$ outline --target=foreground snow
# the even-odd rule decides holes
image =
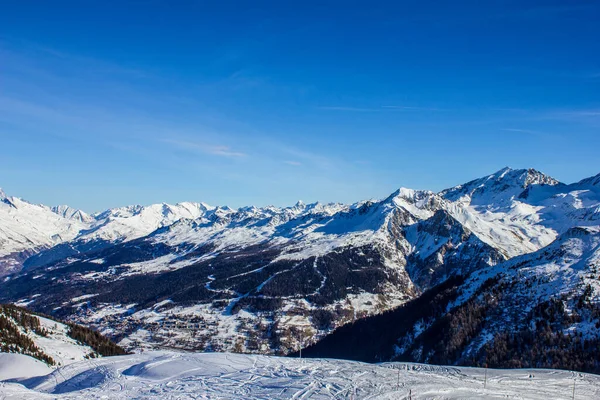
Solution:
[[[27,355],[8,353],[0,353],[0,381],[5,380],[21,378],[25,376],[37,376],[46,375],[52,372],[53,369],[43,362]]]
[[[38,319],[40,323],[40,327],[45,331],[45,335],[40,334],[31,329],[27,329],[18,323],[18,321],[11,317],[0,309],[0,315],[7,318],[21,334],[29,338],[42,353],[50,357],[56,363],[55,367],[59,367],[83,360],[91,356],[96,357],[101,357],[93,348],[88,345],[81,343],[69,336],[69,326],[63,323],[43,317],[30,314]],[[10,354],[0,353],[0,379],[7,379],[7,374],[19,374],[12,368],[8,368],[10,357],[20,357],[20,354]],[[46,364],[33,358],[30,359],[45,366]],[[31,362],[28,367],[36,368]],[[12,351],[19,353],[16,349]],[[20,363],[24,365],[25,360]]]
[[[444,367],[405,363],[369,364],[339,360],[279,358],[266,356],[219,353],[199,353],[150,352],[141,354],[83,361],[63,367],[45,376],[16,379],[0,382],[0,399],[38,399],[63,398],[107,398],[116,399],[143,398],[246,399],[317,399],[350,398],[405,399],[412,390],[412,399],[462,399],[501,398],[536,399],[571,399],[575,382],[575,399],[600,398],[600,376],[553,370],[487,370],[487,385],[484,389],[484,370],[475,368]],[[15,356],[10,359],[14,370],[27,371],[20,365],[32,362],[25,356]]]

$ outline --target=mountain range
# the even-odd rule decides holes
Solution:
[[[533,169],[514,170],[507,167],[495,173],[439,192],[401,188],[382,200],[371,200],[350,204],[297,204],[290,207],[215,207],[200,203],[162,204],[116,208],[90,215],[67,206],[51,207],[36,205],[0,192],[0,270],[4,276],[0,285],[0,299],[94,327],[128,348],[143,347],[287,354],[310,345],[314,354],[333,354],[337,344],[356,336],[362,320],[379,327],[386,321],[403,329],[390,329],[380,348],[365,348],[364,361],[393,359],[452,363],[487,359],[497,352],[507,330],[516,334],[534,331],[530,321],[545,320],[540,313],[552,311],[556,329],[564,334],[575,333],[591,338],[600,333],[598,265],[600,258],[600,174],[568,185]],[[455,340],[453,348],[435,349],[434,341]],[[436,297],[443,306],[430,308],[423,299]]]

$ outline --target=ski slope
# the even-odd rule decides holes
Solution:
[[[575,399],[600,399],[600,376],[555,370],[487,370],[475,368],[450,367],[405,363],[369,364],[347,361],[319,359],[302,359],[222,353],[198,353],[149,352],[140,354],[83,361],[65,366],[45,376],[15,379],[0,382],[0,399],[98,398],[111,399],[149,398],[176,399],[183,398],[206,399],[408,399],[411,393],[413,399],[571,399],[575,385]],[[16,370],[19,363],[31,362],[21,355],[21,360],[13,360]]]
[[[26,355],[11,353],[0,353],[0,381],[18,378],[22,378],[24,376],[37,376],[46,375],[52,372],[54,370],[45,363],[35,358]]]

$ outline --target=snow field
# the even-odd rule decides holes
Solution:
[[[140,354],[83,361],[63,367],[45,376],[0,383],[0,397],[7,399],[93,398],[106,399],[155,398],[186,399],[408,399],[410,393],[413,399],[572,399],[574,383],[576,400],[600,398],[600,376],[555,370],[487,370],[475,368],[450,367],[405,363],[368,364],[339,360],[286,358],[222,353],[200,353],[148,352]]]

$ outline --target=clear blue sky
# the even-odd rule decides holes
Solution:
[[[68,204],[90,211],[134,203],[201,201],[217,205],[288,205],[297,201],[350,201],[384,197],[400,186],[438,190],[493,172],[505,166],[537,168],[567,183],[600,173],[600,1],[243,1],[21,1],[3,2],[0,14],[0,185],[9,194],[48,204]]]

